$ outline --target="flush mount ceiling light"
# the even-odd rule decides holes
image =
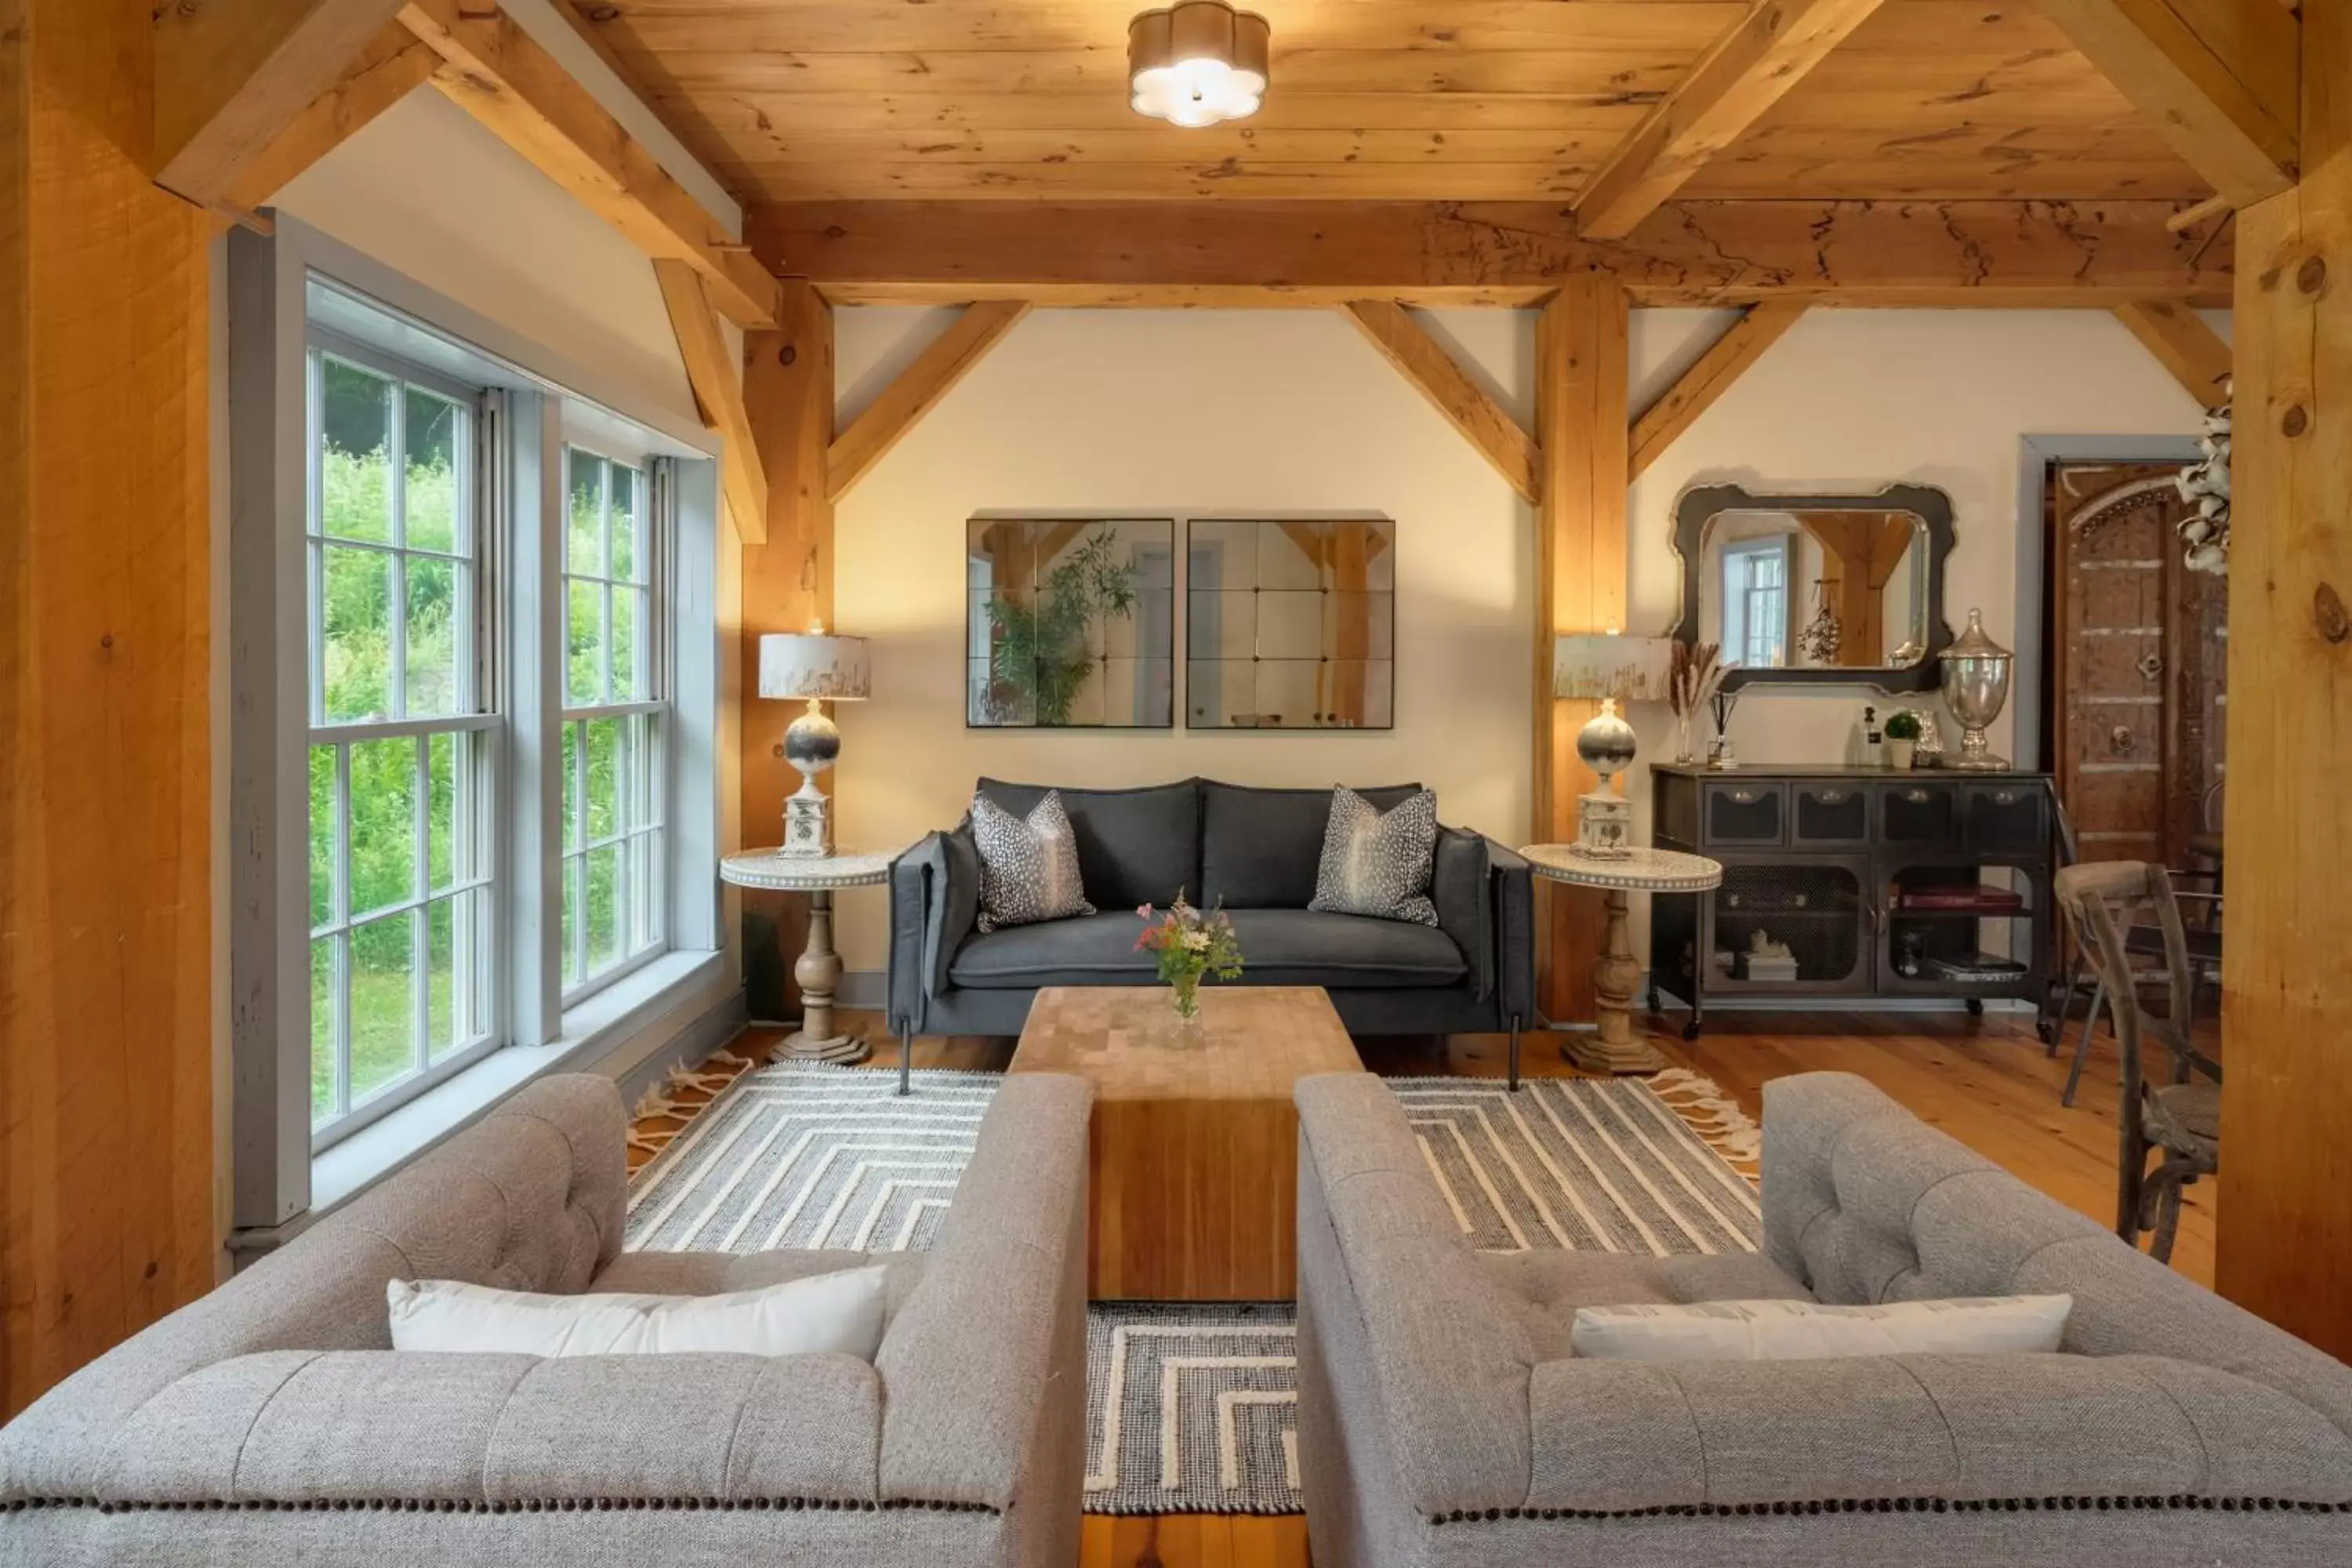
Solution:
[[[1265,17],[1234,9],[1226,0],[1181,0],[1178,5],[1136,16],[1129,26],[1130,104],[1139,112],[1183,127],[1202,127],[1248,116],[1257,110],[1267,85],[1270,29]]]

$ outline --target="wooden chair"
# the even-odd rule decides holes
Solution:
[[[2193,835],[2188,846],[2189,868],[2168,871],[2176,900],[2189,906],[2183,926],[2185,945],[2190,964],[2188,1026],[2192,1029],[2198,1000],[2209,983],[2218,991],[2221,962],[2222,856],[2219,832]],[[2079,927],[2064,921],[2060,935],[2061,961],[2048,998],[2039,1011],[2036,1028],[2049,1057],[2056,1056],[2074,1003],[2087,991],[2089,999],[2062,1096],[2063,1107],[2074,1105],[2105,990],[2104,979],[2094,970],[2087,973]],[[2080,844],[2062,805],[2053,795],[2059,862],[2062,868],[2081,863]],[[2161,960],[2166,954],[2159,931],[2137,924],[2124,933],[2127,951],[2137,956]],[[2208,821],[2218,820],[2218,785],[2205,797]],[[2157,972],[2139,970],[2140,984],[2152,984]]]
[[[2191,1034],[2195,977],[2173,875],[2164,868],[2137,862],[2107,862],[2065,868],[2055,875],[2055,895],[2104,993],[2118,1043],[2122,1071],[2117,1234],[2136,1246],[2141,1231],[2155,1231],[2154,1257],[2168,1261],[2176,1237],[2183,1187],[2200,1177],[2218,1173],[2221,1066],[2196,1049]],[[2150,931],[2162,958],[2160,970],[2135,966],[2134,931]],[[2143,1058],[2143,1040],[2152,1041],[2169,1056],[2168,1070],[2151,1078]],[[2159,1016],[2144,1006],[2141,993],[2159,985],[2166,992],[2166,1011]],[[2162,1154],[2153,1172],[2147,1163],[2151,1149]]]

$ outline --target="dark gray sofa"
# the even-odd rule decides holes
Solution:
[[[926,837],[893,865],[888,1018],[902,1038],[917,1033],[1018,1034],[1036,989],[1049,985],[1153,984],[1151,956],[1135,950],[1139,904],[1165,907],[1181,889],[1199,908],[1223,907],[1233,919],[1247,963],[1243,984],[1323,986],[1352,1034],[1394,1035],[1512,1030],[1515,1079],[1517,1026],[1533,1016],[1533,922],[1528,867],[1513,852],[1476,834],[1441,827],[1432,889],[1438,927],[1309,910],[1328,812],[1329,790],[1253,788],[1197,778],[1155,787],[1060,791],[1077,841],[1083,882],[1097,915],[979,933],[980,860],[967,824]],[[1050,787],[982,779],[978,790],[1010,811],[1025,815]],[[1420,787],[1402,785],[1359,792],[1385,810]]]

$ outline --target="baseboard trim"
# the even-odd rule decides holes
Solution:
[[[674,1071],[697,1068],[743,1033],[750,1024],[745,994],[739,989],[688,1025],[669,1041],[646,1056],[636,1065],[615,1076],[615,1080],[625,1107],[634,1107],[647,1091],[667,1081]]]

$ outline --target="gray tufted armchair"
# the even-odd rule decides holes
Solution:
[[[593,1076],[545,1079],[381,1188],[60,1384],[0,1433],[0,1563],[14,1568],[260,1564],[856,1563],[916,1568],[1024,1568],[1075,1561],[1083,1473],[1085,1169],[1090,1089],[1080,1080],[1040,1075],[1006,1083],[986,1114],[953,1211],[929,1253],[892,1257],[884,1342],[874,1364],[851,1356],[691,1353],[574,1357],[397,1352],[390,1349],[385,1280],[429,1276],[534,1290],[713,1294],[864,1263],[864,1253],[788,1251],[752,1255],[624,1253],[624,1113],[613,1083]]]
[[[1470,1250],[1392,1094],[1369,1075],[1318,1076],[1300,1082],[1300,1449],[1316,1560],[1357,1568],[1748,1568],[1838,1562],[1904,1568],[2010,1563],[2255,1568],[2352,1563],[2352,1370],[2176,1275],[1912,1117],[1860,1078],[1823,1072],[1766,1085],[1762,1184],[1765,1253],[1666,1258],[1567,1251],[1487,1257]],[[1638,1363],[1571,1357],[1568,1336],[1576,1306],[1775,1297],[1846,1303],[2012,1293],[2073,1295],[2063,1354],[1911,1355],[1769,1363]]]

